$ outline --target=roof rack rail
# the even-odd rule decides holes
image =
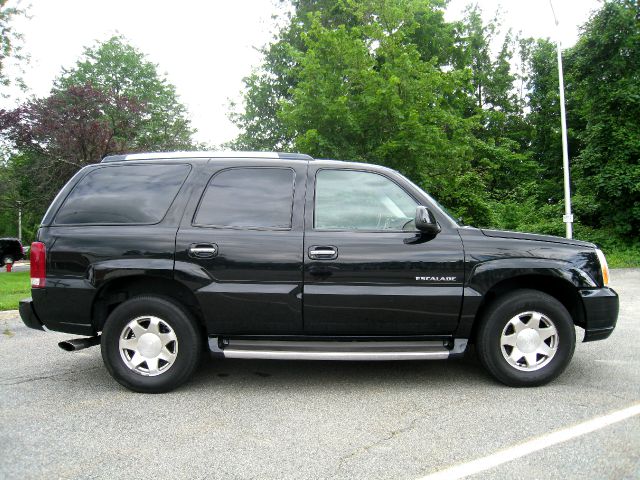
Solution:
[[[217,158],[255,158],[274,159],[299,160],[310,161],[314,159],[310,156],[305,154],[296,153],[274,152],[257,152],[235,151],[183,151],[179,152],[154,152],[111,155],[105,156],[100,163],[107,163],[136,160],[154,160],[190,158],[200,158],[204,159]]]

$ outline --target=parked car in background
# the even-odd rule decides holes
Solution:
[[[22,245],[19,239],[15,238],[0,238],[0,266],[4,266],[8,263],[13,263],[17,261],[22,260],[25,256]]]

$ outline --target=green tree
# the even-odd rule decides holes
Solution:
[[[72,87],[81,87],[88,85],[107,96],[104,113],[113,124],[125,121],[136,124],[136,128],[127,133],[126,143],[129,150],[173,150],[192,149],[194,145],[191,137],[194,132],[190,125],[186,109],[179,101],[174,86],[158,73],[157,66],[146,59],[145,55],[127,43],[123,37],[115,36],[104,42],[84,50],[83,56],[72,69],[65,70],[55,83],[51,94],[55,95]],[[126,98],[144,107],[132,117],[130,112],[121,110],[117,99]],[[123,115],[129,116],[124,120]]]
[[[446,23],[443,16],[446,2],[435,0],[294,0],[292,14],[273,42],[264,49],[264,61],[245,81],[243,108],[231,116],[241,130],[233,148],[300,150],[315,155],[380,163],[402,171],[472,223],[562,234],[562,169],[558,89],[555,45],[547,40],[519,39],[508,32],[502,35],[498,19],[484,23],[479,7],[469,7],[463,21]],[[609,0],[586,26],[577,46],[565,52],[566,87],[569,121],[569,141],[575,190],[574,203],[580,222],[578,230],[590,235],[588,228],[612,228],[628,238],[638,232],[638,71],[638,7],[630,0]],[[501,38],[502,46],[494,55],[490,47]]]
[[[584,126],[578,134],[582,147],[574,163],[576,190],[575,206],[581,220],[588,225],[607,229],[630,238],[637,238],[640,233],[640,17],[640,8],[636,2],[628,0],[609,0],[587,23],[577,44],[567,52],[567,68],[568,88],[572,93],[573,103]]]
[[[559,93],[556,46],[548,40],[533,40],[528,60],[531,70],[531,75],[528,86],[529,90],[529,103],[530,113],[527,119],[532,126],[531,149],[534,159],[540,168],[540,184],[538,199],[543,200],[550,199],[558,202],[562,197],[562,161]]]
[[[0,85],[5,87],[12,83],[18,84],[23,87],[21,78],[9,78],[6,74],[6,67],[8,62],[13,61],[24,61],[25,58],[22,52],[22,37],[20,33],[15,30],[12,24],[15,19],[25,15],[26,11],[18,6],[20,2],[13,2],[13,6],[9,5],[9,0],[0,0]]]
[[[465,17],[458,25],[456,31],[456,53],[453,58],[456,68],[471,71],[466,107],[459,114],[475,119],[475,127],[471,146],[473,168],[483,180],[483,185],[489,192],[489,196],[498,201],[508,197],[516,201],[523,192],[520,186],[535,174],[535,167],[528,149],[529,128],[524,119],[524,107],[515,87],[517,76],[512,71],[512,66],[516,42],[510,31],[504,35],[501,48],[494,59],[490,46],[501,37],[498,12],[488,24],[483,21],[481,11],[477,5],[467,8]]]
[[[483,180],[471,164],[474,129],[481,130],[477,119],[462,113],[468,105],[470,70],[450,68],[456,51],[453,42],[455,27],[443,20],[444,2],[416,0],[393,1],[312,1],[296,2],[297,9],[274,43],[266,48],[264,64],[246,80],[245,110],[233,117],[242,131],[234,147],[289,148],[317,155],[379,163],[399,170],[434,193],[473,221],[486,224],[491,222]]]
[[[241,131],[236,140],[229,145],[233,148],[255,150],[293,148],[294,132],[283,123],[278,113],[291,101],[292,91],[299,81],[301,59],[305,57],[308,47],[305,39],[313,21],[318,22],[321,27],[330,30],[341,26],[350,29],[359,26],[366,26],[357,33],[363,42],[367,43],[368,48],[374,48],[376,44],[368,25],[378,24],[389,32],[393,27],[393,15],[404,14],[406,19],[411,17],[411,27],[404,30],[418,50],[422,59],[442,66],[450,64],[454,49],[453,41],[454,25],[444,22],[444,7],[446,2],[442,0],[421,1],[411,0],[400,0],[396,2],[341,0],[293,0],[292,5],[294,10],[287,24],[278,34],[274,42],[263,49],[264,60],[260,66],[244,80],[245,86],[242,105],[232,105],[231,118]]]
[[[147,150],[174,150],[195,148],[191,139],[192,130],[184,107],[179,103],[173,86],[157,73],[157,67],[120,37],[114,37],[104,43],[86,50],[84,56],[73,69],[65,71],[57,81],[49,97],[30,100],[12,111],[0,111],[0,133],[11,150],[0,165],[0,211],[0,231],[15,231],[11,218],[18,200],[25,207],[25,232],[34,231],[45,209],[64,183],[83,166],[100,161],[102,157],[108,154]]]

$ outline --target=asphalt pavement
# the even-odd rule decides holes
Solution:
[[[71,336],[37,331],[23,327],[15,312],[0,313],[0,479],[44,478],[110,479],[114,478],[227,479],[417,479],[449,467],[472,461],[566,428],[640,403],[640,269],[613,270],[612,285],[622,297],[619,324],[609,340],[578,344],[573,361],[564,374],[550,385],[533,389],[512,389],[497,383],[484,372],[472,354],[458,360],[423,362],[302,362],[231,360],[205,362],[190,383],[167,395],[134,394],[117,385],[104,369],[98,347],[72,353],[60,350],[56,343]],[[640,479],[640,414],[472,475],[473,479]]]

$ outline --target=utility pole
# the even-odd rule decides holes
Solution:
[[[18,238],[22,243],[22,203],[21,201],[17,201],[18,213]]]
[[[565,213],[563,216],[563,221],[566,225],[566,238],[572,239],[572,231],[573,215],[571,210],[570,179],[566,118],[563,73],[562,64],[559,22],[557,18],[553,7],[552,0],[549,0],[556,27],[557,60],[558,64],[559,87],[560,99],[561,121],[563,161],[564,181]]]

